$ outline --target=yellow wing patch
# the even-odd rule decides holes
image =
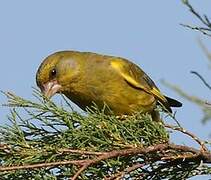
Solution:
[[[143,90],[150,94],[151,94],[150,90],[143,86],[138,82],[126,71],[124,67],[124,63],[120,61],[115,61],[115,60],[111,62],[111,66],[118,71],[125,80],[130,84],[136,88],[142,89]]]
[[[145,89],[144,87],[139,84],[141,83],[139,83],[131,76],[126,72],[124,72],[125,70],[124,71],[124,66],[123,62],[119,61],[115,61],[115,60],[111,62],[111,66],[115,69],[120,73],[122,77],[132,85],[138,88]]]
[[[112,61],[111,62],[111,66],[118,71],[123,78],[131,85],[136,88],[144,90],[147,93],[151,94],[157,98],[161,104],[163,104],[167,110],[168,109],[171,113],[171,110],[169,106],[168,102],[164,95],[155,87],[150,87],[152,88],[146,87],[144,86],[139,83],[136,79],[131,76],[127,70],[128,70],[125,66],[124,62],[120,60],[114,60]]]

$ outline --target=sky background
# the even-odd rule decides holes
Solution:
[[[69,50],[88,51],[111,55],[120,56],[129,59],[139,65],[156,83],[162,92],[183,102],[183,107],[177,110],[177,118],[184,127],[199,136],[200,138],[208,140],[208,136],[211,132],[210,123],[206,125],[201,125],[202,112],[198,107],[183,99],[174,92],[163,85],[159,80],[163,79],[179,86],[191,94],[199,96],[207,100],[211,100],[211,93],[196,76],[189,73],[192,70],[200,72],[209,82],[210,71],[206,57],[198,45],[197,40],[199,38],[211,49],[209,38],[179,25],[180,23],[195,24],[199,23],[196,19],[180,1],[173,1],[165,0],[161,1],[145,0],[114,0],[92,0],[88,1],[78,0],[62,0],[58,1],[46,0],[40,0],[32,1],[24,0],[16,1],[9,0],[0,2],[0,90],[13,92],[18,95],[27,98],[32,99],[32,86],[36,87],[35,76],[38,67],[44,58],[55,51],[64,50]],[[211,5],[211,1],[205,0],[203,2],[198,0],[190,3],[198,10],[209,15]],[[0,107],[0,125],[7,123],[8,108]],[[195,146],[195,144],[185,139],[184,136],[178,135],[173,137],[173,141],[177,143],[183,143]],[[0,94],[0,103],[6,103],[6,98]]]

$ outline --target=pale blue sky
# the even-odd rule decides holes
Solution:
[[[197,44],[198,37],[208,43],[208,38],[200,34],[184,28],[179,25],[181,23],[193,24],[198,22],[180,1],[173,1],[165,0],[161,1],[145,0],[101,0],[103,1],[95,0],[86,1],[80,0],[62,0],[58,1],[46,0],[38,0],[34,1],[22,0],[16,1],[8,0],[0,2],[0,65],[1,69],[0,74],[0,89],[4,91],[11,91],[19,95],[27,98],[31,98],[32,90],[31,86],[35,86],[35,74],[37,69],[43,58],[56,51],[69,49],[83,51],[90,51],[100,53],[125,57],[135,62],[147,72],[165,94],[174,97],[183,102],[183,107],[177,110],[177,117],[182,125],[187,129],[197,134],[203,139],[207,139],[210,132],[210,123],[205,126],[201,125],[200,120],[202,116],[200,109],[180,97],[174,92],[161,84],[159,80],[164,79],[180,86],[192,94],[197,95],[205,99],[210,100],[211,96],[209,91],[196,77],[189,73],[191,69],[202,73],[207,79],[210,74],[205,56]],[[194,1],[193,5],[202,12],[208,13],[211,6],[211,1]],[[8,111],[6,108],[0,108],[1,125],[5,122]],[[175,136],[175,141],[179,143],[187,142],[182,136]],[[0,95],[0,104],[4,103],[6,100],[4,96]]]

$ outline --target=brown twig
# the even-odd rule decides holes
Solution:
[[[204,84],[210,91],[211,89],[211,85],[210,87],[209,83],[207,83],[205,79],[197,72],[195,71],[191,71],[191,73],[196,75]]]
[[[211,34],[208,32],[211,32],[211,23],[207,16],[205,15],[203,15],[203,16],[198,13],[189,2],[188,0],[183,0],[183,2],[189,9],[192,14],[204,25],[205,25],[205,27],[201,27],[193,26],[184,24],[180,24],[183,26],[189,28],[193,30],[199,31],[205,35],[209,36],[210,38],[211,36]]]
[[[72,153],[86,155],[102,155],[106,153],[107,152],[97,152],[91,151],[79,150],[64,148],[66,149],[59,149],[58,152],[63,154],[68,153]]]
[[[203,16],[206,18],[202,18],[202,16],[197,12],[196,11],[193,7],[188,1],[189,0],[186,0],[184,3],[195,16],[205,25],[209,27],[211,25],[206,15]]]
[[[80,175],[89,165],[89,163],[87,163],[81,167],[72,178],[69,179],[71,180],[76,180]]]
[[[66,165],[72,164],[75,165],[80,165],[82,164],[84,160],[74,160],[72,161],[60,161],[56,162],[44,163],[34,164],[30,165],[12,166],[0,166],[0,172],[5,171],[23,170],[24,169],[35,169],[39,168],[52,167]]]
[[[144,166],[146,164],[136,163],[138,164],[134,164],[133,166],[127,168],[122,171],[115,174],[109,177],[105,177],[104,180],[113,180],[119,178],[123,178],[124,176],[125,175],[131,172]]]
[[[165,127],[178,131],[180,131],[182,133],[187,135],[197,142],[200,146],[202,151],[208,151],[208,150],[205,145],[203,141],[202,141],[196,136],[192,133],[181,127],[177,127],[166,124],[165,123]]]
[[[201,33],[210,37],[211,37],[211,34],[206,31],[210,31],[210,29],[201,27],[193,26],[185,24],[179,24],[182,26],[193,30],[201,32]]]
[[[61,161],[57,162],[45,163],[34,164],[30,165],[15,166],[3,167],[5,166],[0,166],[0,171],[8,171],[28,169],[42,168],[59,166],[66,165],[75,165],[80,167],[76,174],[74,175],[72,179],[77,179],[83,171],[92,165],[98,164],[100,162],[104,160],[106,160],[117,157],[122,157],[136,155],[143,155],[145,156],[154,153],[163,152],[161,156],[160,155],[156,161],[159,160],[165,161],[168,154],[164,151],[169,152],[169,150],[173,150],[185,153],[189,153],[187,152],[194,154],[191,156],[190,154],[189,159],[196,160],[201,160],[205,162],[206,163],[211,163],[211,153],[208,151],[203,151],[195,149],[191,147],[179,145],[171,144],[157,144],[157,145],[146,147],[145,148],[141,147],[125,149],[120,150],[116,150],[108,152],[103,152],[95,157],[91,159],[88,158],[83,160]],[[184,156],[180,156],[174,157],[176,156],[169,155],[168,161],[172,159],[172,160],[179,159],[184,159]],[[87,150],[88,154],[93,154]],[[82,151],[77,151],[79,153],[82,153]],[[75,154],[76,150],[73,150]],[[72,153],[70,150],[69,151]]]

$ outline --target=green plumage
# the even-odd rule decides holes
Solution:
[[[104,104],[108,105],[113,112],[117,115],[121,115],[132,114],[137,111],[148,112],[154,114],[154,108],[158,102],[162,104],[171,112],[171,106],[182,106],[179,102],[170,98],[164,97],[155,84],[138,66],[123,58],[117,57],[100,55],[95,53],[68,51],[61,51],[53,54],[46,58],[39,68],[36,77],[38,86],[40,87],[42,91],[50,97],[57,92],[61,92],[81,108],[84,109],[93,105],[93,101],[99,108],[102,108]],[[52,75],[52,70],[56,70],[56,74]],[[54,88],[56,84],[58,89]],[[55,84],[50,86],[49,84]]]

